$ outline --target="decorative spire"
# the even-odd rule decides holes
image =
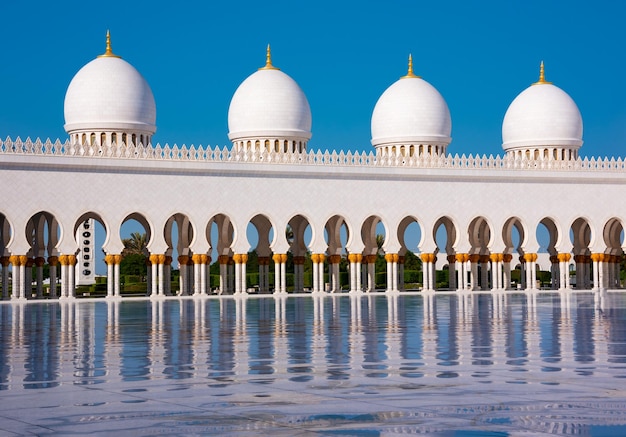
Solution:
[[[275,67],[272,65],[271,56],[271,51],[270,44],[267,45],[266,54],[266,65],[258,70],[279,70],[279,68]]]
[[[110,34],[109,30],[107,30],[106,37],[106,46],[105,53],[101,55],[98,56],[98,58],[105,57],[109,57],[120,58],[120,56],[115,55],[112,51],[110,38]]]
[[[419,78],[420,76],[415,75],[413,71],[413,65],[412,56],[413,55],[409,54],[408,63],[408,71],[406,76],[401,77],[402,79],[409,78]]]
[[[545,80],[544,62],[542,61],[541,60],[540,69],[540,73],[538,82],[534,83],[533,84],[533,85],[546,84],[552,84],[552,82],[549,82]]]

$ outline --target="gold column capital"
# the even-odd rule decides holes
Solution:
[[[333,254],[335,255],[330,255],[329,260],[331,264],[339,264],[341,260],[341,255]]]

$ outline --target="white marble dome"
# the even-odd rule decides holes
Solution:
[[[578,149],[582,144],[583,124],[580,112],[576,104],[568,94],[559,88],[544,80],[542,68],[539,81],[526,89],[516,97],[509,107],[505,115],[502,127],[503,149],[508,150],[537,146],[562,147],[572,149]]]
[[[139,72],[131,65],[110,51],[110,43],[107,43],[107,52],[82,67],[73,78],[67,90],[64,103],[65,127],[66,132],[93,130],[100,131],[104,130],[154,133],[156,130],[156,106],[152,92],[147,82]]]
[[[273,66],[268,51],[268,61],[266,66],[260,69],[247,78],[237,89],[232,98],[228,113],[229,138],[233,141],[244,138],[273,138],[280,139],[287,138],[305,141],[311,138],[311,130],[312,120],[310,106],[304,93],[297,83],[289,76]]]
[[[371,124],[372,144],[376,146],[393,143],[402,144],[438,144],[447,146],[451,140],[451,117],[447,104],[437,89],[424,80],[412,74],[412,66],[410,65],[408,74],[391,85],[381,96],[376,104],[372,115]]]

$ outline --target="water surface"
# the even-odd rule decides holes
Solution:
[[[565,294],[501,294],[381,295],[234,299],[230,298],[59,302],[0,305],[0,433],[13,434],[187,435],[210,434],[251,435],[385,435],[389,434],[470,435],[568,434],[597,436],[626,435],[626,294],[569,293]]]

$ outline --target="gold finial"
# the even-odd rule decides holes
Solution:
[[[408,72],[406,76],[401,77],[402,79],[409,78],[419,78],[419,76],[416,76],[413,71],[413,65],[412,56],[413,55],[409,54],[408,63]]]
[[[271,51],[270,44],[267,45],[266,54],[266,65],[258,70],[280,70],[272,65],[271,56]]]
[[[111,57],[120,58],[120,56],[115,55],[112,51],[110,38],[110,34],[109,30],[107,30],[106,39],[106,46],[105,53],[101,55],[98,56],[98,58],[105,57]]]
[[[538,82],[533,83],[533,85],[544,84],[552,84],[552,82],[549,82],[545,80],[544,62],[542,61],[541,60],[540,69],[540,73]]]

